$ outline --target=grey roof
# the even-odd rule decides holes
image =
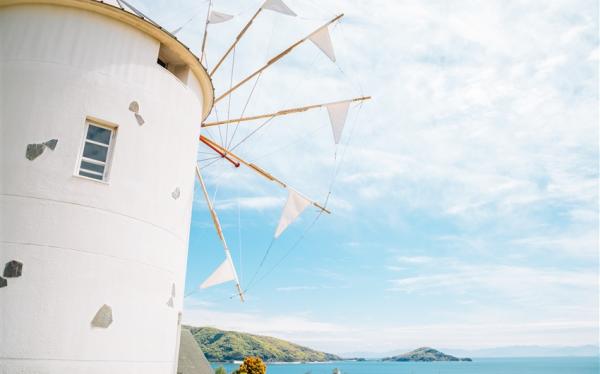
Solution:
[[[200,347],[189,330],[183,328],[181,332],[178,365],[177,374],[214,374],[214,371],[205,356]]]

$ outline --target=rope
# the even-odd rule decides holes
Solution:
[[[231,148],[232,152],[235,149],[264,127],[268,125],[272,119],[276,118],[274,117],[270,117],[264,122],[258,128],[254,130],[241,141],[234,146],[235,147]],[[293,89],[292,93],[287,97],[294,97],[300,86],[304,81],[303,79],[298,79],[297,83],[296,84]],[[309,65],[309,71],[313,68],[318,56],[318,53],[315,53],[312,61]],[[286,103],[290,101],[288,100],[287,99]]]
[[[260,263],[257,269],[252,276],[251,280],[248,284],[248,288],[243,292],[245,293],[249,288],[253,286],[255,280],[258,274],[262,268],[275,242],[275,238],[272,239],[266,250]],[[254,130],[233,147],[231,148],[231,152],[241,145],[260,130],[269,124],[274,117],[270,117],[264,121],[261,125]],[[294,87],[292,93],[287,97],[293,97],[300,87],[304,80],[298,79],[297,83]],[[309,70],[312,70],[317,59],[319,54],[315,53],[311,63],[309,65]],[[321,210],[320,213],[317,217],[323,212]],[[266,156],[264,154],[261,158]],[[297,141],[303,140],[302,138]]]
[[[216,160],[210,162],[206,165],[201,168],[205,169],[222,160],[223,160],[223,157],[219,156],[218,157]]]
[[[211,155],[214,156],[215,154],[214,152],[210,152],[198,151],[198,153],[207,155]]]
[[[209,160],[212,161],[212,160],[220,158],[220,156],[213,156],[211,157],[197,160],[198,162],[209,161]]]
[[[275,270],[291,253],[300,243],[316,223],[323,213],[321,209],[313,221],[307,226],[301,235],[288,250],[280,260],[272,267],[260,278],[255,282],[250,282],[247,287],[244,291],[244,295],[254,286],[263,280]],[[267,251],[259,268],[261,267],[269,251]],[[274,238],[271,244],[268,249],[270,249],[274,241]]]
[[[253,94],[262,75],[262,70],[258,75],[256,79],[249,95],[248,96],[240,117],[241,118],[243,117]],[[235,125],[234,133],[233,134],[231,140],[227,143],[227,147],[225,148],[229,148],[229,147],[233,141],[237,132],[240,122],[239,120]]]
[[[337,61],[333,63],[335,64],[335,65],[342,74],[346,80],[347,80],[358,86],[358,90],[360,94],[360,96],[364,96],[363,92],[364,92],[362,85],[360,80],[356,79],[352,79],[344,70]],[[339,28],[343,36],[344,40],[348,40],[346,33],[344,30],[345,28],[341,21],[335,26],[337,27],[339,23]],[[356,85],[354,88],[356,89]]]
[[[240,123],[239,121],[236,123],[234,133],[231,139],[226,148],[230,149],[232,151],[234,150],[244,142],[268,124],[275,117],[271,117],[261,124],[257,129],[253,130],[250,134],[245,137],[241,141],[231,148],[229,148],[233,142],[236,133]],[[245,105],[240,118],[243,117],[247,107],[250,99],[259,80],[263,72],[259,73],[259,74]],[[294,97],[304,80],[299,79],[298,83],[295,85],[293,90],[289,97]],[[312,70],[320,53],[319,51],[314,51],[316,52],[310,64],[308,69]],[[345,77],[349,79],[346,73],[335,62],[335,65],[342,73]],[[269,41],[269,49],[273,34],[273,28],[271,34]],[[337,29],[339,22],[334,25],[333,30]],[[362,93],[362,87],[361,90]]]
[[[277,153],[283,149],[300,142],[308,140],[309,137],[324,128],[328,124],[325,124],[310,132],[305,135],[300,136],[299,139],[297,139],[291,142],[287,143],[280,147],[279,147],[272,151],[255,158],[252,160],[257,161],[269,156],[275,153]]]
[[[179,32],[185,27],[193,20],[199,16],[202,12],[204,8],[197,8],[198,10],[186,21],[178,27],[177,27],[170,33],[174,35]],[[204,4],[209,2],[209,0],[205,0],[201,2],[204,6]]]
[[[249,283],[248,282],[248,287],[244,292],[244,293],[253,285],[256,278],[258,274],[262,268],[270,251],[274,244],[276,239],[273,237],[263,256],[259,265],[257,269],[254,273]]]
[[[229,296],[224,296],[220,295],[216,297],[207,298],[203,298],[203,300],[213,302],[218,301],[231,300],[231,299],[239,297],[239,293],[235,293]],[[198,286],[196,287],[190,291],[184,294],[183,298],[185,299],[192,295],[193,295],[197,293],[202,289]]]
[[[251,282],[249,282],[248,286],[244,291],[245,294],[254,286],[269,276],[291,253],[295,249],[296,249],[309,232],[314,226],[322,215],[324,211],[320,210],[313,220],[292,245],[273,267],[272,267],[261,277],[258,280],[254,281],[259,271],[262,267],[274,243],[275,239],[272,240]],[[361,102],[358,110],[352,121],[351,129],[348,143],[342,153],[341,157],[334,170],[331,180],[328,192],[323,205],[326,207],[332,194],[334,185],[344,160],[356,127],[357,120],[361,112],[363,103]],[[337,148],[335,154],[337,156]]]
[[[278,19],[274,19],[276,20],[272,22],[272,26],[269,34],[269,38],[265,52],[265,59],[269,59],[269,51],[270,53],[273,38],[275,27],[278,22]],[[258,129],[254,130],[251,134],[247,136],[234,146],[231,150],[232,151],[248,139],[251,135],[257,131],[269,122],[273,117],[266,120]],[[227,145],[230,146],[232,144],[238,128],[240,121],[236,125],[233,136],[232,135],[231,142]],[[257,84],[258,80],[262,74],[262,72],[260,72],[255,85]],[[246,108],[245,107],[240,118],[243,117],[243,113],[244,113]],[[255,89],[253,88],[252,92]]]
[[[237,186],[238,199],[237,203],[238,209],[238,217],[237,215],[238,221],[238,250],[240,255],[239,262],[239,266],[240,272],[239,281],[240,285],[242,284],[243,274],[243,250],[242,241],[241,222],[241,218],[240,195],[240,191],[241,187],[239,183]]]
[[[259,130],[270,122],[274,117],[270,117],[261,124],[258,128],[254,130],[233,147],[229,150],[233,151],[234,150],[248,139]]]
[[[233,86],[233,79],[235,63],[236,48],[234,47],[232,54],[232,60],[230,76],[230,84],[229,88],[230,90]],[[227,120],[231,119],[230,118],[231,101],[232,99],[233,93],[233,91],[228,97],[227,116]],[[221,144],[221,146],[225,146],[228,142],[229,124],[226,125],[225,140],[225,144]]]

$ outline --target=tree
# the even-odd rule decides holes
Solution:
[[[215,374],[227,374],[227,373],[226,369],[222,366],[218,367],[215,371]]]
[[[266,366],[260,357],[246,357],[243,362],[240,366],[233,374],[266,374]]]

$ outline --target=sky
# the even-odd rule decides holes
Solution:
[[[201,291],[196,287],[225,259],[200,190],[196,191],[192,218],[183,323],[275,336],[332,353],[363,351],[381,352],[418,346],[480,348],[512,345],[568,346],[599,343],[598,98],[598,1],[434,1],[284,0],[300,16],[294,17],[264,11],[214,77],[216,94],[222,93],[288,46],[339,13],[346,15],[330,29],[337,60],[334,64],[308,41],[263,73],[252,93],[253,80],[219,103],[210,120],[266,113],[287,108],[372,94],[373,100],[351,107],[341,143],[335,147],[326,110],[322,109],[274,119],[235,148],[238,154],[272,173],[314,200],[327,203],[333,214],[320,214],[311,207],[274,242],[262,267],[258,266],[271,243],[287,192],[244,167],[236,168],[224,161],[200,161],[247,297],[243,305],[235,296],[232,282]],[[184,26],[177,36],[195,52],[199,53],[208,2],[195,0],[129,0],[169,30]],[[214,0],[214,9],[236,16],[231,21],[208,26],[206,57],[211,68],[262,1]],[[258,121],[204,133],[219,143],[235,145],[262,124]],[[199,146],[198,160],[211,157],[209,148]]]

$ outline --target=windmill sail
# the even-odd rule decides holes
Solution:
[[[328,29],[328,27],[324,27],[309,37],[310,40],[324,53],[334,62],[336,61],[335,55],[332,43]]]
[[[263,4],[261,8],[270,10],[286,15],[293,16],[297,16],[297,14],[290,9],[282,0],[266,0],[264,4]]]
[[[335,144],[339,144],[341,137],[342,132],[346,121],[347,115],[349,109],[350,101],[345,101],[343,102],[335,103],[326,105],[328,112],[332,128]]]
[[[209,24],[213,24],[222,23],[230,20],[234,17],[231,15],[223,13],[216,11],[211,11],[208,18],[208,22]]]
[[[290,224],[294,222],[299,215],[305,210],[307,206],[311,205],[311,201],[307,199],[291,188],[288,187],[288,198],[281,215],[274,237],[278,238],[281,234]]]
[[[230,281],[235,281],[237,278],[236,272],[230,256],[226,256],[226,258],[221,264],[200,286],[200,288],[207,288]]]

